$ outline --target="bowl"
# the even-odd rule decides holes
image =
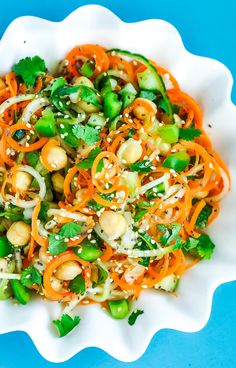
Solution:
[[[236,214],[234,207],[236,203],[236,167],[234,162],[236,155],[236,108],[232,103],[230,98],[233,80],[229,70],[222,64],[217,61],[191,54],[185,49],[178,31],[170,24],[162,20],[153,19],[135,23],[125,23],[107,9],[97,5],[90,5],[79,8],[61,22],[57,23],[34,17],[21,17],[13,21],[4,34],[0,43],[0,52],[1,58],[0,75],[7,73],[13,64],[25,56],[38,55],[45,59],[50,71],[54,70],[57,64],[71,48],[77,44],[89,43],[97,43],[109,48],[118,47],[143,54],[167,69],[176,77],[182,90],[194,97],[204,111],[204,128],[212,139],[214,147],[222,156],[229,167],[232,178],[232,190],[222,202],[220,217],[209,227],[209,233],[216,245],[216,249],[211,262],[204,261],[185,273],[181,279],[177,296],[168,295],[157,291],[145,291],[136,303],[137,308],[143,309],[145,312],[134,326],[129,326],[126,320],[116,321],[97,305],[92,305],[79,308],[78,313],[81,317],[81,325],[65,338],[58,338],[52,326],[52,320],[59,316],[61,309],[59,303],[43,301],[36,298],[27,306],[15,306],[11,300],[0,303],[0,333],[20,330],[24,331],[30,336],[39,352],[48,360],[54,362],[65,361],[83,349],[91,346],[101,348],[117,359],[128,362],[136,360],[143,354],[154,334],[161,329],[166,328],[189,332],[193,332],[202,328],[207,322],[210,314],[213,295],[215,290],[220,284],[236,279],[236,252],[234,237]]]

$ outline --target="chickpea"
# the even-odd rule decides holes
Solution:
[[[83,200],[84,196],[87,191],[87,189],[85,188],[78,190],[75,195],[75,199],[73,200],[73,204],[76,205],[76,204],[81,202]]]
[[[145,106],[147,104],[149,104],[151,109],[152,109],[155,115],[157,112],[157,108],[155,104],[151,101],[143,98],[139,98],[136,100],[139,100],[140,104],[140,106],[137,106],[135,107],[133,112],[136,117],[140,120],[145,121],[148,117],[150,113],[146,108]],[[143,105],[144,103],[145,105]]]
[[[8,263],[6,259],[2,258],[0,258],[0,272],[6,273],[4,272],[6,272],[8,267]]]
[[[59,292],[63,290],[63,282],[55,277],[56,276],[52,276],[51,281],[51,285],[54,290],[59,291]]]
[[[64,168],[67,164],[67,158],[66,151],[62,148],[58,146],[53,146],[49,148],[47,154],[47,160],[50,166],[52,166],[54,171],[60,170]]]
[[[23,192],[27,191],[30,187],[33,178],[32,177],[29,173],[22,171],[15,171],[12,177],[12,184],[14,189],[19,192]]]
[[[125,217],[121,214],[111,211],[104,211],[99,218],[99,223],[102,229],[106,234],[109,238],[110,240],[114,240],[119,238],[120,237],[126,232],[127,228],[127,223]]]
[[[119,160],[122,164],[127,165],[134,163],[140,159],[142,155],[142,147],[140,143],[132,138],[130,138],[120,146],[118,152],[117,151],[117,156]]]
[[[94,85],[90,79],[86,77],[82,76],[78,77],[77,77],[73,80],[73,84],[76,85],[83,85],[90,88],[94,88]]]
[[[56,172],[52,174],[51,178],[53,187],[55,191],[59,193],[63,193],[64,189],[64,178],[60,173]]]
[[[73,280],[77,275],[81,274],[82,270],[77,261],[67,261],[60,265],[57,269],[55,275],[59,280]]]
[[[23,246],[27,244],[30,240],[31,234],[31,226],[22,221],[18,221],[13,223],[8,230],[6,235],[9,242],[13,244],[15,247],[19,246]]]
[[[49,253],[48,253],[46,248],[44,247],[40,247],[38,256],[40,261],[45,265],[49,263],[50,261]]]
[[[3,79],[1,77],[0,80],[0,90],[2,90],[6,88],[6,85]]]
[[[168,143],[161,142],[163,143],[160,143],[159,147],[158,147],[160,151],[161,156],[162,155],[165,155],[170,151],[171,147],[172,146]]]
[[[209,192],[210,191],[200,191],[196,193],[195,193],[194,197],[198,199],[202,199],[208,196]]]

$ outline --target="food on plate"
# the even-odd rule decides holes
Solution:
[[[168,71],[143,56],[119,49],[107,50],[100,46],[88,44],[74,47],[59,64],[55,73],[49,73],[44,62],[39,56],[27,57],[14,65],[9,73],[0,80],[0,189],[0,299],[14,298],[21,304],[26,305],[34,292],[46,299],[59,302],[63,307],[62,317],[52,322],[57,326],[60,336],[64,336],[80,323],[80,318],[71,316],[72,310],[79,304],[100,303],[115,319],[121,319],[130,314],[128,321],[131,326],[143,314],[143,310],[134,310],[130,315],[131,303],[146,289],[161,290],[171,293],[175,292],[180,278],[185,271],[200,261],[210,259],[216,246],[206,232],[208,225],[219,215],[219,203],[230,188],[230,178],[226,165],[215,151],[203,127],[202,111],[193,98],[182,91],[176,80]]]

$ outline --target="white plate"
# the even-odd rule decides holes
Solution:
[[[178,80],[182,89],[194,97],[204,110],[204,127],[214,142],[214,146],[229,166],[232,177],[232,190],[222,203],[222,213],[209,230],[216,245],[216,250],[211,262],[204,262],[184,274],[178,290],[178,297],[168,295],[155,291],[144,292],[136,305],[146,311],[131,328],[126,321],[116,321],[109,317],[99,306],[81,307],[78,313],[82,316],[80,326],[65,338],[59,339],[55,334],[51,321],[60,314],[60,306],[56,303],[44,302],[35,300],[26,306],[14,306],[12,300],[0,303],[0,332],[4,333],[9,331],[22,330],[29,334],[40,353],[47,359],[54,362],[65,361],[84,348],[91,346],[99,347],[119,360],[132,361],[140,357],[144,352],[154,334],[162,328],[167,328],[191,332],[199,330],[206,324],[210,314],[213,294],[216,287],[225,282],[236,279],[236,266],[235,231],[236,217],[235,213],[236,197],[235,185],[236,173],[235,163],[236,157],[236,109],[231,100],[232,77],[228,69],[218,61],[189,54],[184,47],[179,34],[173,26],[163,20],[150,20],[129,24],[122,21],[108,10],[100,6],[90,5],[78,9],[58,24],[34,17],[22,17],[15,20],[7,29],[0,43],[0,74],[6,73],[17,60],[26,56],[37,54],[44,58],[51,71],[55,67],[58,61],[63,58],[67,51],[77,44],[89,43],[97,43],[109,48],[116,47],[142,53],[170,71]],[[207,128],[209,124],[213,125],[211,129]]]

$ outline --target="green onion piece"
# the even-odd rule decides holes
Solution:
[[[174,170],[178,172],[185,170],[188,165],[190,161],[190,157],[186,152],[182,151],[169,155],[163,162],[163,167],[167,167]]]
[[[113,300],[108,302],[109,307],[112,317],[116,319],[123,319],[127,316],[129,312],[129,308],[127,300],[123,299],[121,300]]]
[[[170,144],[178,142],[179,136],[179,129],[177,125],[172,124],[168,125],[162,126],[158,128],[158,132],[162,140],[167,143],[171,143]]]

